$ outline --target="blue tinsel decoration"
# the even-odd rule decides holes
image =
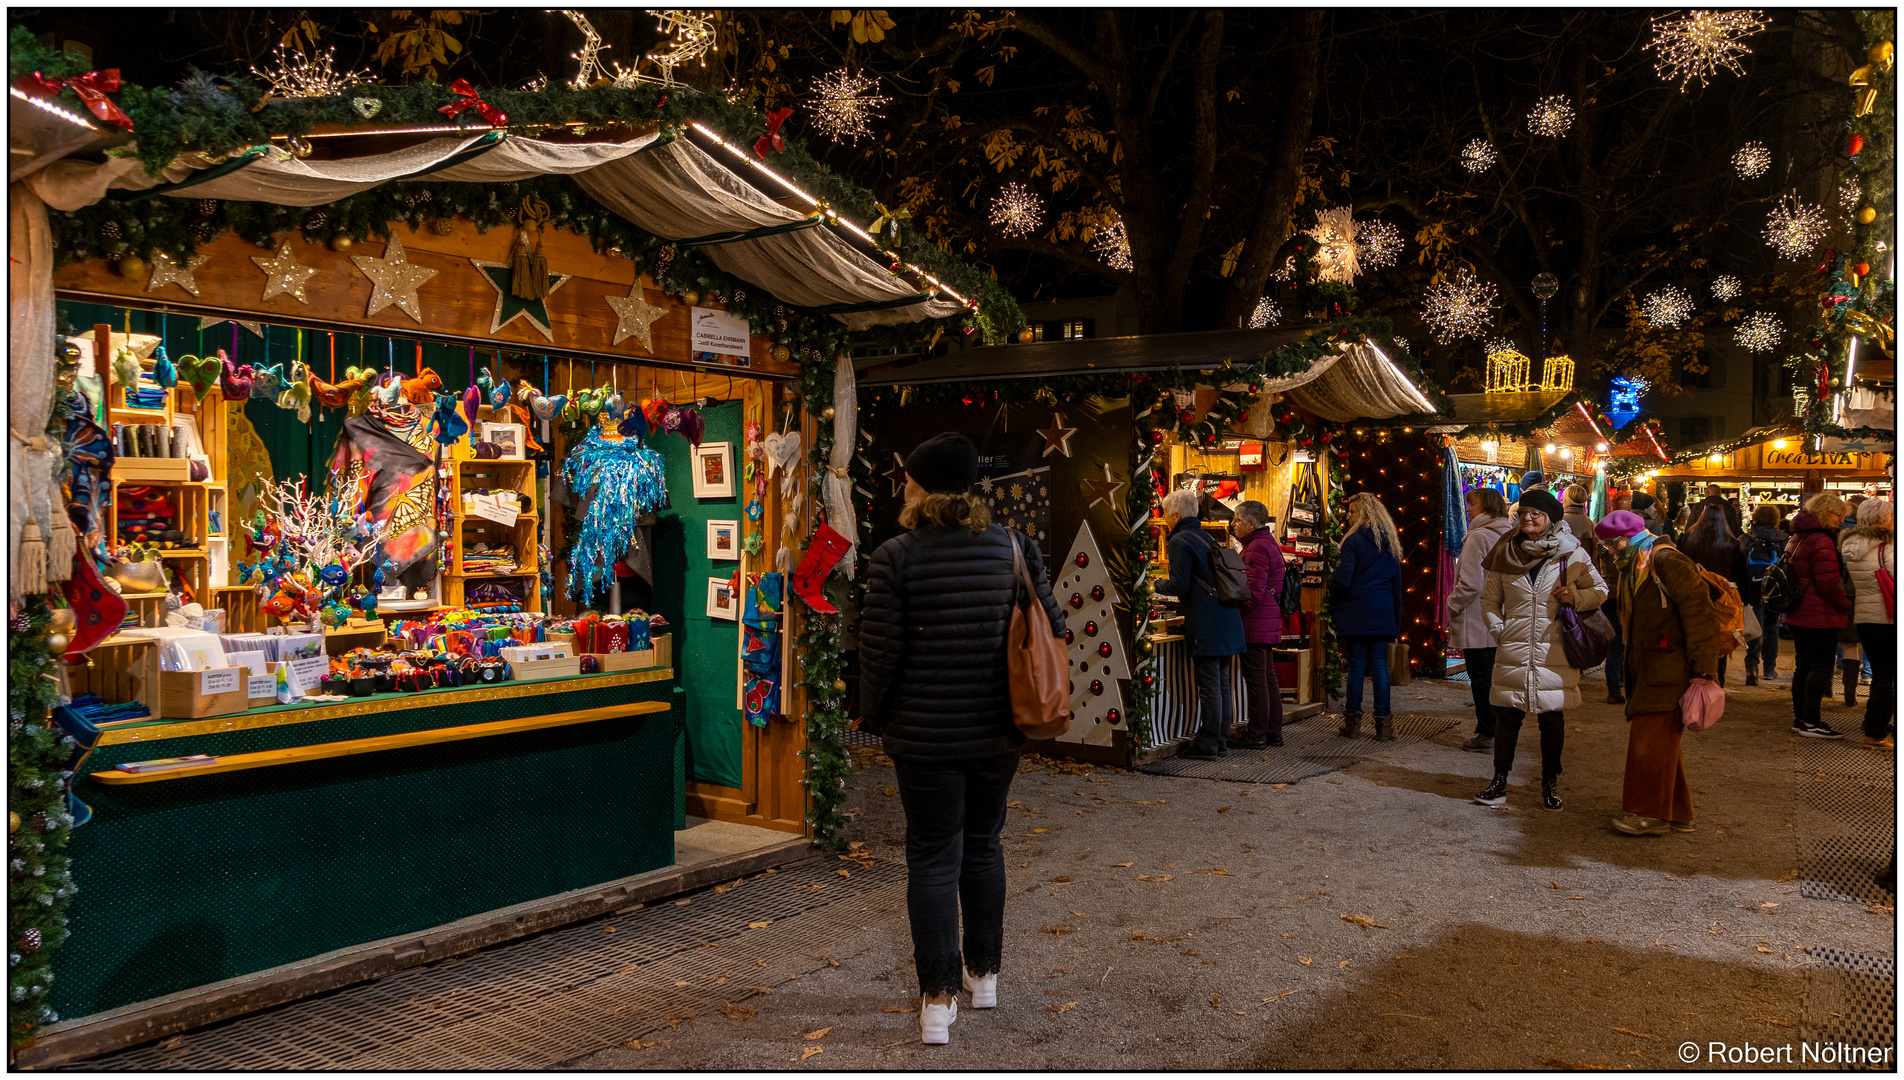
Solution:
[[[614,443],[601,437],[600,429],[594,427],[564,462],[564,480],[587,508],[569,557],[568,596],[584,603],[613,585],[613,565],[628,549],[639,514],[659,510],[668,500],[662,457],[633,438]],[[594,497],[598,491],[607,497]]]

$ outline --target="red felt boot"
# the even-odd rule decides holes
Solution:
[[[823,582],[842,559],[851,546],[848,540],[822,521],[817,527],[805,555],[791,577],[790,586],[793,592],[815,612],[826,614],[838,613],[838,609],[827,600],[822,591]]]

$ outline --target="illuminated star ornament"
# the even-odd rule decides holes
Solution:
[[[1771,168],[1772,156],[1768,148],[1760,142],[1751,142],[1744,145],[1732,158],[1733,165],[1741,178],[1752,179],[1762,176]]]
[[[1114,269],[1125,271],[1134,270],[1134,260],[1126,228],[1119,218],[1108,225],[1097,228],[1092,242],[1093,247],[1106,263]]]
[[[1087,505],[1087,509],[1102,502],[1112,509],[1116,509],[1115,496],[1126,484],[1114,481],[1108,463],[1101,463],[1103,480],[1086,477],[1082,482],[1093,497]]]
[[[1679,81],[1682,92],[1688,91],[1691,80],[1698,79],[1703,88],[1722,67],[1736,75],[1745,74],[1737,59],[1752,52],[1743,42],[1770,25],[1761,11],[1746,9],[1728,11],[1694,10],[1683,16],[1652,17],[1654,36],[1645,49],[1658,53],[1656,72],[1667,81]]]
[[[1786,259],[1800,259],[1809,253],[1823,238],[1827,229],[1826,215],[1821,207],[1806,204],[1796,193],[1783,196],[1770,215],[1764,232],[1765,242]]]
[[[1477,336],[1486,329],[1498,299],[1498,288],[1491,283],[1479,280],[1469,268],[1461,267],[1432,286],[1425,301],[1422,316],[1432,329],[1438,341],[1446,343],[1459,338]]]
[[[491,336],[518,318],[524,318],[549,341],[554,342],[547,305],[547,298],[569,280],[572,275],[552,273],[547,274],[548,289],[542,298],[531,300],[515,296],[511,291],[512,263],[471,259],[483,277],[497,291],[497,299],[492,315]]]
[[[1753,352],[1767,352],[1776,348],[1783,334],[1782,322],[1773,314],[1760,311],[1749,316],[1740,323],[1735,335],[1735,342],[1741,347]]]
[[[1723,301],[1736,298],[1742,294],[1743,286],[1741,279],[1733,275],[1726,274],[1715,278],[1711,287],[1712,294],[1715,298]]]
[[[1476,138],[1466,145],[1461,154],[1462,165],[1470,172],[1478,174],[1486,171],[1497,161],[1497,154],[1493,146],[1484,139]]]
[[[211,259],[208,254],[197,254],[187,257],[183,266],[163,252],[153,252],[150,264],[150,275],[145,291],[149,293],[169,284],[176,284],[194,297],[198,296],[199,289],[194,277],[195,271]]]
[[[879,82],[876,77],[853,74],[843,69],[821,77],[813,84],[813,95],[809,103],[813,125],[834,142],[856,143],[859,137],[871,135],[869,120],[884,117],[877,109],[891,100],[876,93]]]
[[[1527,120],[1529,130],[1536,135],[1557,138],[1564,136],[1570,128],[1576,114],[1565,95],[1552,95],[1538,100],[1528,115]]]
[[[638,279],[632,286],[628,297],[608,296],[604,298],[616,314],[618,320],[613,339],[613,344],[619,344],[631,335],[637,337],[644,348],[652,352],[654,348],[652,341],[652,325],[667,314],[667,307],[649,304],[645,299],[642,287]]]
[[[1316,266],[1318,280],[1349,284],[1360,271],[1357,237],[1359,226],[1353,218],[1352,207],[1337,207],[1319,213],[1317,223],[1306,233],[1318,243],[1313,259]]]
[[[1044,209],[1037,195],[1021,183],[1012,183],[1003,188],[993,201],[990,211],[990,221],[1004,236],[1020,238],[1032,235],[1042,225]]]
[[[1677,286],[1669,285],[1648,296],[1642,303],[1643,312],[1651,325],[1661,327],[1676,326],[1692,316],[1697,308],[1692,296],[1685,290]]]
[[[296,260],[289,245],[281,245],[279,252],[273,257],[254,256],[250,259],[266,273],[267,279],[261,299],[268,300],[277,295],[290,295],[301,303],[307,303],[306,282],[319,272],[317,268],[303,265]]]
[[[372,77],[368,71],[338,73],[334,67],[335,49],[329,49],[308,59],[300,52],[293,50],[287,55],[286,47],[281,44],[274,49],[273,58],[277,63],[276,69],[261,70],[253,66],[252,73],[268,83],[270,97],[283,100],[334,97],[351,85],[371,83]]]
[[[1067,458],[1071,456],[1069,441],[1078,429],[1064,426],[1062,415],[1054,412],[1050,428],[1037,430],[1046,442],[1041,457],[1047,457],[1055,451],[1060,453]]]
[[[1281,313],[1274,301],[1267,297],[1259,299],[1250,317],[1249,323],[1250,329],[1262,329],[1274,326],[1280,321]]]
[[[365,316],[374,315],[393,304],[420,324],[422,320],[417,290],[437,274],[437,270],[406,262],[406,254],[398,237],[393,233],[390,237],[383,257],[351,256],[352,262],[372,281],[372,289]]]

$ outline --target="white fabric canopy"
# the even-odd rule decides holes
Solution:
[[[1364,343],[1353,346],[1331,367],[1318,362],[1311,370],[1320,374],[1287,392],[1288,399],[1306,410],[1331,421],[1343,422],[1361,419],[1379,419],[1437,411],[1431,401],[1372,345]]]

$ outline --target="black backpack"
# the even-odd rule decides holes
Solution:
[[[1761,603],[1768,613],[1782,615],[1793,611],[1801,604],[1804,594],[1804,586],[1792,561],[1792,551],[1784,552],[1766,571],[1761,582]]]
[[[1197,584],[1202,587],[1220,604],[1226,607],[1239,608],[1245,606],[1251,597],[1246,568],[1240,553],[1213,540],[1199,528],[1197,532],[1210,545],[1214,587],[1198,579]]]
[[[1302,560],[1285,560],[1285,572],[1278,600],[1279,611],[1286,616],[1301,609],[1302,597]],[[1282,557],[1279,550],[1275,557]]]
[[[1762,578],[1769,569],[1779,561],[1781,551],[1778,543],[1766,537],[1754,535],[1749,538],[1745,553],[1749,575],[1755,580]]]

